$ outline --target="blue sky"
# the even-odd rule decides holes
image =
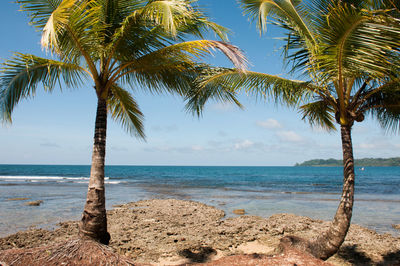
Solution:
[[[297,162],[317,158],[342,158],[339,132],[328,133],[311,127],[301,120],[301,116],[297,111],[278,106],[272,102],[266,103],[247,96],[243,92],[239,97],[246,110],[241,110],[234,106],[213,102],[207,105],[202,118],[197,118],[185,112],[183,102],[179,97],[138,94],[136,98],[145,116],[146,142],[136,139],[123,131],[118,124],[110,120],[108,129],[106,163],[111,165],[243,165],[270,166],[293,165]],[[51,94],[46,94],[40,89],[34,98],[21,101],[13,113],[13,124],[0,126],[0,164],[90,164],[96,104],[96,97],[91,83],[79,89],[73,90],[64,89],[62,93],[57,89]],[[199,0],[198,4],[205,9],[212,20],[231,29],[230,41],[244,50],[251,64],[250,70],[279,75],[285,75],[279,48],[281,44],[276,38],[282,36],[282,31],[270,26],[266,35],[260,36],[254,24],[243,16],[239,6],[235,0]],[[14,51],[46,56],[40,46],[40,34],[29,25],[25,14],[18,11],[18,5],[5,0],[0,3],[0,34],[2,38],[0,45],[0,61],[9,58]],[[379,126],[377,122],[367,118],[363,123],[355,125],[353,131],[354,154],[356,158],[371,157],[399,157],[400,143],[399,135],[385,133]],[[231,66],[222,56],[217,53],[213,56],[206,60],[216,65]]]

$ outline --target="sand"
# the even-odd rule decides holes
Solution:
[[[276,214],[267,219],[255,216],[242,215],[232,218],[224,219],[225,215],[223,211],[211,206],[196,202],[171,199],[139,201],[116,206],[108,212],[108,228],[111,235],[111,241],[109,246],[113,251],[125,256],[137,263],[161,265],[181,265],[187,263],[198,263],[213,262],[207,265],[233,265],[234,255],[253,254],[239,258],[249,261],[265,256],[271,259],[279,259],[282,255],[277,247],[281,238],[286,235],[295,235],[311,239],[328,228],[330,222],[289,214]],[[337,254],[329,259],[326,263],[334,265],[400,265],[400,238],[387,234],[379,234],[372,230],[356,225],[352,225],[344,243]],[[76,220],[59,224],[59,228],[52,231],[41,229],[32,229],[14,234],[0,239],[0,251],[15,248],[33,248],[46,245],[54,246],[63,241],[75,238],[78,231]],[[301,255],[293,253],[289,256],[292,260]],[[310,262],[302,265],[312,264]]]

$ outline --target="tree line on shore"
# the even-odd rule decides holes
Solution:
[[[369,158],[355,159],[354,161],[354,165],[357,166],[376,166],[383,167],[396,166],[400,166],[400,157],[394,157],[392,158]],[[318,159],[308,160],[301,163],[296,163],[295,166],[328,166],[326,167],[333,166],[342,166],[344,161],[340,160],[331,158],[329,159]]]

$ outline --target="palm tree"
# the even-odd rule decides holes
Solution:
[[[195,88],[198,76],[205,71],[213,71],[213,67],[197,61],[215,49],[219,49],[238,67],[244,67],[245,61],[244,56],[236,47],[221,41],[203,40],[203,34],[211,31],[226,41],[226,29],[210,21],[199,9],[192,6],[193,0],[17,0],[23,9],[31,17],[31,22],[42,34],[41,45],[53,55],[52,59],[38,57],[34,55],[17,53],[2,65],[0,80],[0,110],[5,121],[11,121],[12,110],[20,100],[34,95],[38,85],[43,84],[44,90],[50,92],[62,81],[66,87],[79,87],[86,81],[93,81],[97,99],[97,108],[91,169],[87,197],[80,225],[80,236],[91,238],[105,244],[109,242],[110,237],[107,231],[107,225],[105,205],[104,170],[105,160],[107,119],[108,113],[115,120],[120,122],[125,130],[140,138],[144,138],[142,119],[143,115],[138,106],[133,93],[140,89],[156,94],[173,93],[186,97],[191,89]],[[237,103],[234,93],[220,89],[208,96]],[[201,38],[200,40],[184,41],[189,36]],[[132,92],[127,91],[127,87],[131,88]]]
[[[344,174],[342,195],[337,211],[329,229],[314,240],[309,241],[295,237],[287,237],[281,240],[283,245],[288,244],[307,251],[319,258],[326,259],[335,254],[343,242],[350,225],[354,198],[354,184],[355,180],[351,130],[354,122],[362,122],[367,114],[377,119],[384,128],[397,130],[400,119],[400,90],[398,68],[399,63],[400,27],[399,21],[388,15],[385,11],[376,9],[377,1],[330,1],[260,0],[241,0],[243,12],[256,21],[261,32],[266,31],[267,17],[271,18],[271,22],[283,28],[287,33],[283,49],[286,62],[292,65],[292,74],[298,74],[307,81],[298,81],[261,73],[248,71],[244,74],[237,71],[228,69],[216,75],[211,75],[203,80],[203,84],[216,87],[221,85],[228,86],[235,90],[244,89],[253,94],[275,99],[291,106],[299,106],[304,119],[309,121],[312,126],[319,126],[329,130],[335,130],[335,123],[340,126],[342,143]],[[202,97],[205,93],[200,93],[188,103],[195,106],[205,101]]]

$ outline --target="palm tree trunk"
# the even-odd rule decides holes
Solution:
[[[354,162],[351,135],[351,126],[341,126],[341,132],[343,155],[344,174],[343,189],[340,203],[333,221],[328,231],[323,234],[312,243],[311,253],[315,256],[322,259],[326,259],[335,254],[343,243],[349,228],[351,221],[354,197],[354,181],[355,177],[354,168]]]
[[[107,230],[107,224],[105,204],[104,170],[105,160],[106,139],[107,119],[107,108],[106,101],[98,97],[98,101],[95,126],[94,141],[90,177],[86,202],[79,228],[79,235],[82,237],[88,237],[105,244],[109,244],[110,236]]]

